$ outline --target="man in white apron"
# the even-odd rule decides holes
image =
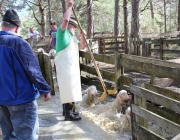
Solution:
[[[77,102],[82,100],[81,86],[80,76],[79,59],[79,48],[80,50],[85,48],[85,41],[82,36],[81,39],[80,43],[74,35],[78,25],[77,21],[72,17],[70,17],[72,12],[73,3],[72,0],[68,0],[68,7],[64,15],[62,24],[58,29],[57,33],[56,34],[56,52],[55,63],[56,67],[58,84],[60,92],[60,99],[63,106],[65,118],[65,120],[72,120],[70,121],[76,120],[80,120],[81,118],[78,114],[77,112],[72,111],[74,106],[74,102]],[[85,31],[84,30],[82,34],[81,32],[81,36],[85,35]]]

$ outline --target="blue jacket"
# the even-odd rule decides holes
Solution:
[[[39,97],[40,93],[49,93],[50,91],[50,87],[45,80],[42,75],[37,58],[28,42],[23,39],[19,36],[7,31],[0,31],[0,105],[15,105],[24,103],[32,101]]]

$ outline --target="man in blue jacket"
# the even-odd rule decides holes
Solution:
[[[14,9],[10,9],[6,11],[1,24],[2,30],[0,33],[0,124],[2,131],[3,137],[2,135],[3,140],[9,140],[13,139],[22,140],[37,140],[38,138],[39,129],[37,109],[37,105],[36,100],[40,95],[40,94],[44,94],[44,102],[51,98],[51,91],[50,87],[45,80],[42,75],[39,65],[38,61],[31,47],[24,39],[19,36],[21,24],[19,17]]]

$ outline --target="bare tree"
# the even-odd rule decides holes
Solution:
[[[51,6],[50,0],[48,0],[48,9],[49,21],[49,25],[52,19]]]
[[[93,8],[93,4],[92,0],[87,0],[87,4],[88,14],[88,25],[87,36],[88,38],[92,38],[93,37],[94,29],[94,19]]]
[[[119,35],[120,31],[119,32],[120,28],[120,21],[119,17],[120,19],[119,13],[120,15],[120,0],[115,0],[115,8],[114,21],[114,36],[117,37]],[[118,44],[116,44],[116,46],[115,46],[117,50],[118,50],[117,46],[118,47]],[[115,38],[115,42],[117,42],[117,38]]]
[[[18,4],[17,1],[18,0],[10,0],[12,1],[6,0],[1,0],[0,3],[0,13],[2,17],[3,15],[3,13],[8,9],[6,8],[11,8],[19,10],[23,9],[25,6],[25,1],[27,0],[24,0],[18,1]],[[15,2],[16,4],[14,4]]]
[[[62,2],[62,7],[63,15],[65,13],[66,9],[66,0],[61,0]]]
[[[36,21],[41,27],[41,34],[44,35],[45,35],[46,31],[45,33],[46,26],[45,22],[46,24],[46,19],[45,8],[49,5],[44,6],[43,0],[38,0],[38,2],[36,3],[34,3],[30,1],[26,1],[26,4],[29,6],[33,13],[33,15]],[[39,12],[36,12],[36,9],[38,8],[40,15],[40,19],[39,21],[38,16],[39,15],[35,14]],[[33,6],[34,6],[37,8],[33,8]],[[32,6],[30,5],[34,5]]]
[[[154,19],[154,12],[152,0],[150,0],[150,4],[151,14],[152,19]]]
[[[123,0],[123,7],[124,11],[123,9],[124,13],[124,42],[125,50],[125,54],[130,54],[129,37],[129,29],[128,25],[129,27],[128,22],[128,10],[127,6],[128,4],[128,0]]]
[[[132,0],[132,14],[131,21],[132,19],[131,23],[131,44],[130,48],[131,46],[130,50],[131,48],[130,53],[131,53],[135,55],[141,55],[142,51],[141,53],[140,45],[136,42],[139,42],[141,38],[141,30],[139,21],[140,19],[140,4],[141,0]],[[134,39],[134,43],[133,45],[133,41],[132,39]]]
[[[5,0],[2,0],[0,3],[0,13],[2,17],[3,15],[3,5]]]
[[[166,20],[167,22],[166,17],[166,0],[164,0],[164,32],[167,32],[167,28],[166,25],[167,27]]]
[[[180,31],[180,0],[179,0],[178,5],[178,29],[176,30]]]

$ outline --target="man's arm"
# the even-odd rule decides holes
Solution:
[[[68,25],[69,21],[72,11],[73,4],[72,0],[68,0],[68,8],[67,8],[63,18],[62,27],[61,26],[62,31],[66,30]]]
[[[24,41],[19,44],[16,45],[19,46],[15,48],[18,55],[20,59],[20,61],[24,69],[25,70],[28,77],[32,83],[33,84],[35,85],[41,94],[43,93],[48,94],[51,90],[50,86],[48,85],[43,76],[40,68],[38,60],[33,51],[32,48],[29,43],[28,43]]]

